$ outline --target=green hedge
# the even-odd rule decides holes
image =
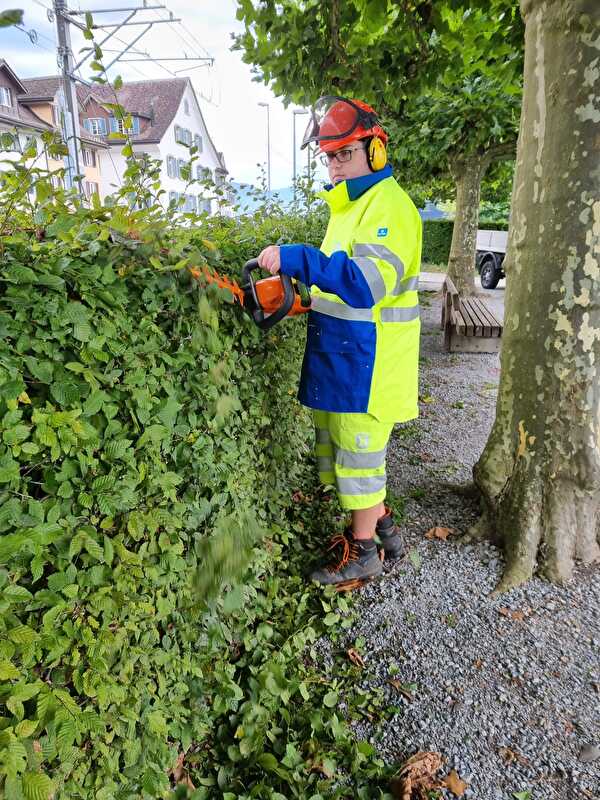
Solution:
[[[437,264],[446,264],[448,260],[453,232],[453,220],[438,219],[440,220],[424,220],[423,225],[422,263]]]
[[[179,752],[213,735],[216,718],[237,709],[242,698],[229,661],[231,638],[245,636],[249,651],[260,652],[262,637],[252,631],[252,620],[274,601],[256,597],[270,568],[262,550],[254,550],[255,567],[247,582],[257,608],[245,609],[243,632],[226,621],[247,602],[241,590],[230,591],[207,611],[201,600],[248,561],[258,540],[279,520],[301,473],[308,428],[305,411],[293,400],[303,342],[300,323],[290,320],[265,337],[238,309],[199,288],[182,264],[182,248],[175,241],[126,243],[127,236],[111,237],[116,220],[82,210],[58,215],[44,230],[42,240],[23,234],[5,237],[0,288],[0,673],[0,767],[6,798],[99,798],[165,797]],[[296,231],[282,216],[270,227],[229,221],[211,224],[213,237],[227,243],[235,275],[242,261],[276,236],[310,238],[310,224],[298,220]],[[193,230],[183,236],[194,263],[217,258],[205,233]],[[237,741],[246,756],[264,752],[264,734]]]
[[[454,224],[453,220],[441,219],[423,221],[423,236],[422,263],[429,264],[447,264],[451,245]],[[487,221],[479,227],[488,230],[508,230],[508,224],[503,221]]]

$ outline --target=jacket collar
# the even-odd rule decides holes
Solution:
[[[332,211],[341,209],[348,204],[358,198],[374,185],[386,178],[392,176],[392,170],[389,164],[381,170],[362,176],[343,181],[334,186],[327,184],[321,192],[317,193],[317,196],[325,200],[328,204]]]

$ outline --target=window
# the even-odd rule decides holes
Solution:
[[[186,172],[189,173],[189,167],[186,161],[182,159],[178,159],[177,163],[177,167],[178,177],[183,180],[187,180],[190,174],[185,174]]]
[[[97,163],[96,158],[96,153],[93,149],[83,148],[82,150],[83,162],[85,166],[96,167]]]
[[[189,115],[189,103],[187,99],[185,100],[184,101],[184,111],[186,115]]]
[[[211,214],[211,203],[210,199],[203,198],[202,196],[198,196],[198,213],[205,212]]]
[[[10,88],[2,86],[0,86],[0,105],[8,107],[12,107],[12,96]]]
[[[169,194],[169,203],[176,203],[178,198],[178,193],[174,191],[170,191]]]
[[[104,136],[107,132],[106,119],[102,118],[88,118],[84,120],[84,126],[88,131],[94,135]]]
[[[177,161],[174,156],[168,155],[167,158],[167,173],[169,177],[173,178],[177,178],[178,176]]]
[[[181,128],[181,127],[176,125],[174,129],[175,138],[177,142],[189,146],[192,144],[193,137],[192,136],[192,132],[188,129]]]
[[[203,143],[202,138],[199,134],[195,134],[197,135],[194,135],[194,144],[197,149],[198,154],[199,153],[203,152]]]
[[[118,133],[123,135],[127,134],[131,134],[135,135],[139,134],[140,130],[139,117],[134,116],[132,119],[132,126],[129,128],[125,127],[125,120],[112,117],[110,119],[110,129],[112,133]]]
[[[64,188],[64,181],[61,175],[53,174],[50,179],[52,185],[54,189]]]
[[[98,195],[99,191],[98,183],[94,182],[84,181],[84,192],[86,199],[90,200],[93,194]]]

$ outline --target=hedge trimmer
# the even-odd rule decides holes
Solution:
[[[253,319],[257,326],[263,330],[267,330],[287,316],[295,316],[310,311],[311,297],[308,288],[303,284],[294,280],[281,272],[277,275],[255,281],[251,272],[259,268],[258,260],[252,259],[244,265],[242,275],[243,282],[241,286],[235,281],[205,267],[201,270],[193,267],[190,272],[197,279],[204,277],[207,281],[230,291],[234,298]]]

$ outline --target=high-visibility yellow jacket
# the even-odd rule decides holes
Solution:
[[[383,170],[329,187],[319,195],[328,203],[332,215],[320,250],[306,245],[285,245],[281,247],[281,271],[311,287],[312,306],[308,316],[307,340],[299,391],[300,402],[309,407],[333,412],[368,413],[382,421],[399,422],[418,416],[418,363],[420,324],[417,288],[421,254],[422,226],[418,211],[408,196],[392,176],[391,168],[387,165]]]

